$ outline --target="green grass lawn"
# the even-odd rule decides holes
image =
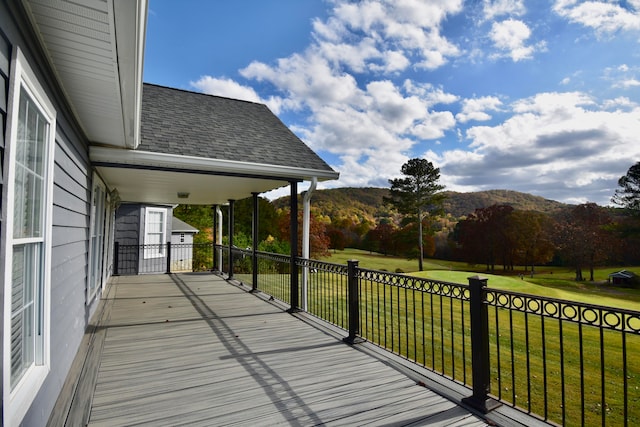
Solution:
[[[640,290],[617,287],[613,287],[604,283],[609,274],[623,268],[613,267],[598,268],[595,272],[596,283],[574,281],[575,272],[565,267],[538,267],[533,278],[528,274],[524,274],[521,280],[518,275],[523,269],[508,274],[486,274],[484,266],[471,266],[462,262],[427,259],[423,262],[424,272],[418,272],[418,261],[389,256],[356,249],[347,249],[333,252],[331,256],[323,259],[324,261],[346,265],[347,260],[359,260],[359,266],[363,268],[395,272],[399,269],[404,273],[419,277],[424,277],[436,280],[462,284],[468,284],[467,277],[475,275],[488,278],[488,287],[574,301],[579,302],[640,311]],[[626,269],[640,275],[640,267]]]
[[[628,425],[640,425],[640,334],[600,329],[597,324],[577,323],[556,317],[543,317],[536,313],[489,306],[491,394],[561,425],[601,425],[603,406],[607,425],[622,425],[624,420],[624,392],[628,393]],[[373,276],[360,281],[360,335],[370,341],[428,368],[468,385],[472,382],[469,303],[455,297],[455,293],[427,292],[411,281],[395,286],[394,278]],[[488,275],[481,269],[474,271],[465,264],[427,260],[424,265],[427,271],[416,273],[417,262],[354,250],[344,250],[324,260],[332,263],[345,265],[348,259],[357,259],[361,268],[394,272],[400,268],[408,274],[442,282],[467,284],[469,276],[479,275],[488,278],[488,287],[504,290],[592,304],[640,310],[640,292],[634,290],[573,281],[573,273],[565,268],[540,268],[534,276]],[[347,329],[347,309],[346,276],[319,271],[309,276],[309,312]],[[261,276],[259,289],[286,300],[289,276],[275,270]],[[601,278],[618,269],[598,269],[596,278]],[[604,402],[601,395],[603,387],[605,391]]]

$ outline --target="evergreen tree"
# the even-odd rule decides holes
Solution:
[[[423,218],[427,215],[431,215],[441,212],[443,202],[446,196],[441,192],[445,187],[439,184],[440,172],[429,160],[414,157],[401,166],[401,172],[406,178],[390,179],[390,197],[385,197],[384,201],[395,206],[400,213],[413,217],[418,225],[418,237],[419,271],[423,270],[424,247],[423,232]]]
[[[632,211],[636,214],[640,215],[640,161],[630,167],[626,175],[623,176],[619,179],[618,184],[620,188],[616,189],[615,194],[612,199],[612,202]]]

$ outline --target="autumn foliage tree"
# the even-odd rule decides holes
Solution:
[[[591,281],[594,281],[594,267],[607,260],[612,252],[614,244],[613,235],[608,228],[612,223],[612,219],[604,208],[600,207],[594,203],[586,203],[577,206],[570,210],[557,224],[555,236],[557,245],[562,255],[575,269],[575,280],[580,281],[584,280],[582,272],[583,268],[589,268]]]
[[[324,256],[330,255],[329,250],[329,245],[330,241],[326,231],[326,224],[318,220],[313,213],[310,217],[310,226],[309,230],[310,234],[310,247],[309,249],[310,257],[317,259]],[[290,211],[285,211],[281,213],[279,220],[279,226],[280,230],[279,234],[281,239],[286,241],[290,241],[291,232],[290,231]],[[302,212],[298,212],[298,256],[301,256],[302,246]]]
[[[485,263],[488,271],[495,271],[495,265],[501,260],[506,266],[512,245],[509,245],[507,231],[508,218],[514,210],[511,206],[503,205],[493,205],[486,208],[477,209],[465,219],[458,223],[456,234],[460,248],[460,252],[464,260],[472,264]]]

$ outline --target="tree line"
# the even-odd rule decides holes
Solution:
[[[444,187],[438,184],[439,170],[425,159],[412,159],[402,167],[403,178],[390,181],[391,189],[389,197],[385,197],[376,221],[351,214],[328,216],[312,206],[311,219],[311,258],[328,256],[332,250],[340,250],[348,247],[416,259],[421,264],[423,256],[449,260],[464,261],[473,265],[485,265],[488,271],[502,270],[513,271],[518,266],[524,266],[527,272],[535,270],[536,266],[547,265],[570,266],[575,268],[576,280],[584,280],[583,271],[589,271],[589,279],[593,281],[593,269],[600,265],[640,265],[640,162],[631,167],[626,175],[620,178],[618,188],[612,200],[620,208],[602,207],[592,202],[566,208],[556,213],[547,213],[514,209],[511,205],[498,204],[478,209],[461,219],[443,213]],[[290,229],[289,208],[277,208],[267,199],[259,197],[259,211],[258,250],[289,254]],[[201,230],[194,241],[211,241],[212,207],[181,205],[174,210],[175,215]],[[235,202],[234,244],[239,247],[251,247],[253,200],[249,198]],[[225,213],[223,235],[227,235],[227,217]],[[298,212],[300,225],[302,213]],[[300,226],[299,244],[302,231]]]

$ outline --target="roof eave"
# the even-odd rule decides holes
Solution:
[[[93,146],[90,150],[90,160],[95,163],[107,163],[121,165],[160,168],[165,168],[169,170],[179,169],[204,171],[208,172],[243,175],[262,176],[266,178],[279,178],[285,180],[310,180],[314,177],[319,181],[335,180],[339,178],[339,172],[331,170],[313,169],[267,164],[242,162],[226,160],[177,155],[134,150],[126,150]]]
[[[114,5],[114,16],[116,31],[117,57],[118,63],[120,88],[124,126],[125,132],[124,139],[126,148],[136,149],[140,142],[141,115],[142,99],[144,53],[147,19],[147,0],[132,1],[128,0],[115,0]]]
[[[144,50],[148,5],[148,0],[109,0],[102,2],[79,1],[73,2],[43,2],[35,0],[22,0],[29,19],[42,46],[49,65],[76,120],[89,142],[117,147],[136,148],[140,141],[140,127]]]

